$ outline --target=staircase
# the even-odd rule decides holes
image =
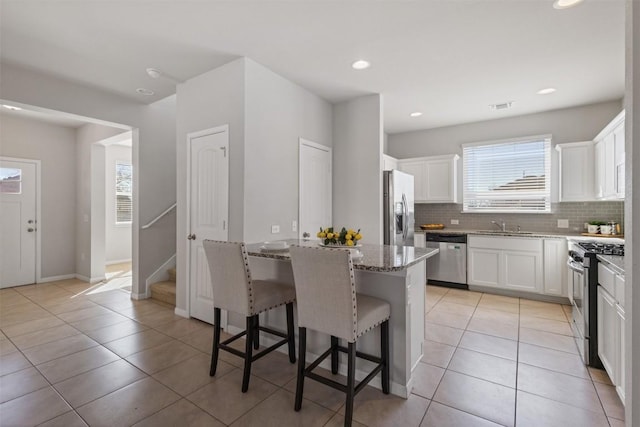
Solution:
[[[169,275],[169,280],[160,282],[154,283],[150,286],[151,294],[151,298],[155,300],[175,306],[176,302],[176,268],[172,268],[167,270]]]

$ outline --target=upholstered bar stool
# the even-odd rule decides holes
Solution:
[[[389,330],[390,304],[384,300],[356,293],[356,285],[353,264],[349,250],[291,246],[290,252],[296,291],[299,333],[299,356],[296,393],[294,410],[301,410],[305,376],[346,393],[345,426],[350,426],[352,421],[354,397],[378,372],[382,372],[382,389],[385,394],[389,394]],[[331,335],[331,347],[307,367],[305,366],[306,342],[306,328]],[[339,352],[347,353],[348,360],[347,385],[313,373],[313,369],[331,354],[331,369],[334,374],[338,372]],[[356,340],[365,333],[381,324],[381,355],[378,357],[356,351]],[[377,363],[376,367],[359,384],[355,384],[356,356]],[[339,345],[339,338],[348,342],[348,349]]]
[[[213,291],[214,311],[214,332],[210,372],[210,376],[215,376],[219,349],[227,351],[244,359],[244,370],[242,386],[243,393],[248,390],[251,368],[251,363],[287,343],[291,364],[296,362],[293,319],[293,303],[296,297],[294,287],[279,282],[252,279],[245,243],[204,240],[203,245],[209,266]],[[221,308],[246,316],[246,330],[220,343],[220,329]],[[259,326],[258,317],[260,313],[286,304],[287,326],[287,334],[270,328]],[[253,347],[258,350],[258,338],[259,330],[283,338],[283,339],[259,353],[253,354]],[[245,353],[228,345],[246,335]]]

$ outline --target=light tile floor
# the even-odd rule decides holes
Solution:
[[[222,351],[216,378],[208,377],[212,330],[208,324],[175,316],[171,307],[151,301],[132,301],[123,283],[116,280],[96,286],[72,280],[0,290],[0,426],[46,425],[51,426],[177,426],[290,426],[340,426],[343,421],[343,394],[307,380],[302,412],[294,413],[295,368],[282,353],[271,354],[255,362],[249,392],[241,394],[241,360]],[[356,398],[354,425],[383,426],[623,426],[624,410],[605,373],[584,368],[570,334],[567,318],[570,308],[556,304],[427,286],[425,356],[417,368],[414,392],[407,400],[385,395],[368,386]]]

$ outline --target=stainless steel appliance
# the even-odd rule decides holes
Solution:
[[[605,244],[598,242],[583,242],[569,241],[568,266],[570,270],[569,281],[569,297],[572,304],[572,319],[571,326],[575,340],[585,364],[599,368],[604,368],[598,356],[597,340],[597,288],[598,282],[597,265],[598,261],[596,256],[600,254],[624,256],[624,245],[618,244]]]
[[[414,178],[413,176],[397,170],[383,171],[383,217],[384,237],[383,241],[385,245],[408,246],[413,246],[414,242]]]
[[[427,260],[427,278],[429,283],[444,286],[468,289],[466,272],[467,268],[467,234],[441,233],[426,233],[426,248],[439,248],[439,253]]]

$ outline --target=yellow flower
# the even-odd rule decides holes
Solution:
[[[353,236],[350,234],[346,234],[345,237],[346,240],[348,241],[352,240]]]
[[[327,233],[322,232],[318,232],[317,235],[317,237],[321,238],[325,238],[326,234]]]
[[[356,231],[352,229],[349,229],[348,232],[348,234],[355,235],[356,233]]]
[[[334,237],[334,233],[327,233],[326,236],[327,239],[332,239]]]
[[[353,246],[354,244],[355,243],[351,240],[347,240],[346,243],[347,246]]]
[[[359,233],[358,232],[355,236],[356,241],[357,240],[361,240],[362,239],[362,235]]]

